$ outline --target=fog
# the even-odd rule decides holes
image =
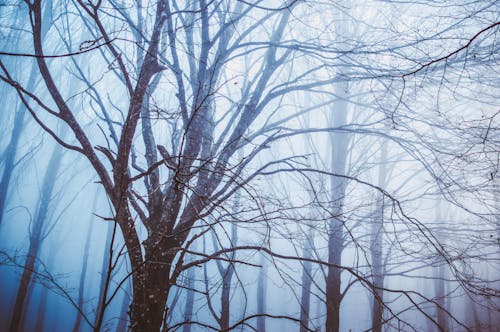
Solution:
[[[326,331],[500,331],[500,181],[500,76],[499,53],[500,5],[497,1],[449,1],[157,0],[153,1],[89,0],[0,0],[0,331]]]

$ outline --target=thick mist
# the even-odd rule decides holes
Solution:
[[[449,1],[157,0],[153,1],[89,0],[2,0],[0,6],[0,331],[259,331],[325,331],[500,331],[499,300],[500,256],[500,130],[499,2],[495,1]]]

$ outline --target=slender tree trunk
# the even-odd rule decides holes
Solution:
[[[258,314],[262,314],[266,313],[266,302],[267,282],[266,271],[267,269],[264,257],[261,255],[261,269],[259,273],[258,285],[257,296],[257,310]],[[266,332],[266,321],[264,316],[257,316],[257,332]]]
[[[234,267],[233,263],[229,262],[226,268],[219,267],[219,272],[222,272],[222,280],[221,305],[221,313],[220,326],[222,330],[228,330],[230,325],[230,298],[231,292],[232,278],[234,274]],[[238,240],[237,227],[235,223],[231,223],[231,240],[234,246]],[[237,212],[239,208],[240,195],[238,193],[236,196],[235,204],[233,208],[233,212]],[[233,261],[235,257],[234,251],[230,258]],[[218,264],[222,265],[222,263],[217,261],[217,265]]]
[[[225,331],[229,329],[230,319],[230,296],[232,276],[234,272],[234,267],[230,262],[226,270],[225,274],[221,277],[223,278],[222,282],[221,303],[221,315],[220,324],[221,330]]]
[[[35,287],[35,283],[34,282],[30,282],[26,295],[24,302],[25,302],[25,306],[22,313],[21,322],[17,330],[24,331],[27,329],[25,327],[27,323],[29,323],[26,318],[29,318],[29,313],[30,305],[32,304],[32,300]]]
[[[10,331],[14,332],[19,330],[21,319],[25,304],[25,300],[30,282],[31,282],[37,256],[40,248],[42,236],[43,227],[48,215],[49,207],[62,156],[62,149],[57,145],[50,159],[45,173],[41,190],[40,199],[38,203],[37,210],[30,235],[30,243],[27,256],[16,299],[10,325]]]
[[[341,269],[333,266],[329,266],[326,284],[326,332],[338,332],[340,324],[340,307],[342,299],[341,288]],[[331,221],[328,247],[329,253],[328,261],[330,264],[341,265],[341,257],[343,249],[343,225],[339,220],[335,219]]]
[[[340,305],[342,300],[341,287],[341,270],[333,265],[340,266],[341,262],[342,253],[344,246],[344,223],[342,215],[347,181],[343,178],[331,176],[331,216],[328,233],[328,261],[331,265],[328,267],[328,271],[326,283],[326,321],[325,332],[338,332],[340,324]],[[331,137],[332,150],[331,171],[335,174],[345,175],[349,141],[349,134],[341,133],[333,133]],[[334,105],[333,118],[332,123],[334,127],[339,127],[347,124],[347,109],[348,83],[344,82],[337,86],[337,94],[344,97]]]
[[[438,258],[437,266],[435,269],[435,281],[434,283],[436,299],[437,307],[436,305],[437,319],[440,331],[448,331],[448,319],[446,311],[445,313],[446,305],[445,264],[446,263],[440,255]],[[436,218],[439,225],[443,225],[444,223],[442,216],[441,205],[439,200],[436,207]],[[439,229],[436,235],[439,242],[441,243],[445,240],[443,235]]]
[[[14,117],[14,122],[12,134],[5,150],[4,161],[4,166],[2,176],[0,180],[0,225],[2,224],[5,211],[5,207],[7,200],[8,190],[10,181],[15,168],[15,164],[16,154],[21,134],[24,128],[24,120],[26,112],[25,106],[21,103]],[[28,91],[32,91],[36,81],[35,76],[37,73],[37,67],[33,64],[28,82],[27,89]]]
[[[194,283],[195,273],[194,268],[192,268],[188,270],[187,281],[186,285],[187,291],[186,300],[184,310],[184,321],[187,322],[191,322],[193,317],[194,291],[192,290],[194,287]],[[185,324],[183,327],[183,332],[191,332],[191,324]]]
[[[24,128],[24,120],[26,112],[25,106],[21,103],[15,115],[13,130],[8,144],[5,151],[4,169],[0,181],[0,225],[2,224],[5,212],[5,208],[7,200],[8,190],[10,181],[15,168],[16,157],[16,153],[21,135]],[[38,67],[33,63],[26,88],[29,91],[33,91],[37,81]],[[46,0],[44,3],[44,19],[50,20],[52,13],[52,0]],[[48,30],[48,26],[41,31],[41,39],[44,39]]]
[[[371,245],[370,249],[372,258],[371,267],[373,274],[373,282],[374,290],[373,288],[372,317],[372,332],[382,332],[383,312],[383,295],[384,277],[382,255],[382,248],[383,220],[382,222],[383,214],[383,203],[378,210],[380,211],[372,222],[371,239]]]
[[[99,287],[99,297],[94,324],[94,326],[100,326],[102,322],[103,318],[103,311],[102,305],[106,298],[107,294],[106,290],[106,286],[108,278],[110,257],[110,252],[112,244],[113,234],[114,229],[115,225],[111,222],[108,222],[107,225],[105,246],[104,246],[102,263],[101,268],[101,273]]]
[[[228,263],[226,268],[222,267],[222,262],[216,260],[219,272],[222,278],[221,307],[220,326],[221,330],[228,330],[230,326],[230,300],[232,280],[235,271],[234,268],[234,263],[230,262]],[[231,235],[230,240],[233,246],[238,242],[238,230],[235,222],[231,222]],[[235,214],[239,212],[240,208],[241,193],[238,191],[235,195],[234,204],[231,211]],[[243,159],[244,155],[243,149],[239,149],[238,158]],[[236,254],[234,251],[229,258],[234,261]],[[213,244],[217,244],[215,240]]]
[[[372,280],[374,288],[373,290],[372,309],[372,332],[382,332],[383,316],[383,295],[384,277],[383,254],[384,208],[385,207],[384,200],[385,198],[383,194],[380,194],[379,202],[377,205],[373,220],[371,221],[370,240],[371,266],[373,276]],[[381,154],[380,162],[378,169],[378,186],[384,189],[386,180],[387,144],[384,142],[381,147],[380,156]]]
[[[77,302],[78,308],[83,309],[84,298],[85,282],[86,278],[89,252],[93,226],[93,217],[89,221],[89,228],[87,232],[83,254],[81,274],[80,275],[80,282]],[[73,329],[73,332],[79,332],[80,328],[82,317],[81,311],[77,311],[77,314]],[[95,209],[97,200],[95,198],[93,206],[93,212]],[[98,195],[96,193],[95,196],[97,199]]]
[[[302,263],[303,268],[302,271],[302,284],[301,297],[300,332],[308,332],[309,321],[310,317],[310,300],[312,280],[312,266],[311,262],[307,261]],[[312,258],[312,247],[313,235],[312,228],[309,228],[309,232],[304,244],[303,256],[306,258]]]
[[[437,321],[441,332],[442,331],[448,331],[448,319],[447,315],[445,311],[446,307],[446,300],[445,283],[444,279],[445,275],[444,267],[441,261],[437,267],[435,283],[436,301],[438,305],[436,309],[437,313]]]
[[[39,298],[38,307],[35,326],[34,331],[40,332],[44,330],[45,317],[46,313],[47,301],[49,292],[48,287],[42,286],[41,293]],[[52,245],[48,254],[45,264],[46,269],[50,271],[53,265],[53,262],[56,256],[57,248]]]

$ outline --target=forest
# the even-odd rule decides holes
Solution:
[[[246,331],[269,332],[446,331],[500,332],[500,1],[489,0],[0,0],[0,331],[118,331],[149,332]]]

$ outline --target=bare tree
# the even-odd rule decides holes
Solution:
[[[35,264],[44,236],[44,228],[49,217],[49,209],[58,172],[63,154],[63,150],[57,145],[52,154],[43,179],[42,186],[40,190],[40,197],[34,219],[30,231],[29,242],[29,246],[18,290],[9,328],[12,331],[18,331],[25,306],[26,295],[32,279],[33,272],[36,268]]]

